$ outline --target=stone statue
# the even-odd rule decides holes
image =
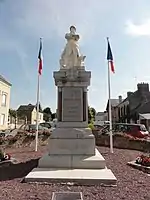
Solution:
[[[78,34],[76,34],[76,28],[73,26],[71,26],[70,29],[70,33],[68,33],[65,35],[65,39],[67,39],[67,43],[62,53],[60,61],[60,68],[63,69],[69,69],[75,67],[84,67],[84,61],[86,56],[81,55],[79,48],[78,41],[80,38]]]

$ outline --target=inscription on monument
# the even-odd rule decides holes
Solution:
[[[63,121],[74,122],[83,121],[83,107],[82,92],[82,88],[78,88],[66,87],[67,88],[63,88],[63,106],[62,117]]]

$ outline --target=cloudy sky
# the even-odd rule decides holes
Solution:
[[[70,25],[76,25],[77,31],[81,36],[80,45],[82,53],[86,56],[86,69],[92,71],[92,76],[91,85],[89,89],[89,104],[94,107],[99,111],[105,110],[106,104],[108,98],[106,48],[106,37],[109,36],[114,56],[116,73],[111,75],[111,94],[112,98],[117,98],[120,94],[126,97],[126,92],[136,90],[136,86],[137,82],[150,82],[150,0],[128,0],[124,1],[116,0],[50,0],[0,0],[0,58],[1,62],[0,67],[0,73],[12,83],[11,100],[11,107],[16,108],[21,104],[36,103],[37,72],[38,60],[37,58],[39,46],[39,38],[43,37],[43,54],[44,60],[43,73],[41,77],[41,83],[40,100],[43,107],[50,106],[54,112],[56,108],[56,89],[53,78],[53,71],[59,69],[59,59],[65,44],[64,34],[68,31]]]

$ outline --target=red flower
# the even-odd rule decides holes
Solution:
[[[150,166],[150,156],[140,155],[142,156],[138,156],[136,159],[136,163],[146,166]]]
[[[11,158],[12,157],[8,154],[5,155],[5,160],[10,160]]]

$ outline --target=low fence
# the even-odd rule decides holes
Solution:
[[[115,148],[126,149],[136,150],[146,152],[150,152],[150,140],[148,141],[149,140],[135,138],[122,134],[117,134],[117,133],[113,135],[113,145]],[[99,146],[110,146],[110,139],[109,135],[98,135],[96,131],[94,131],[93,134],[95,135],[96,145]]]

